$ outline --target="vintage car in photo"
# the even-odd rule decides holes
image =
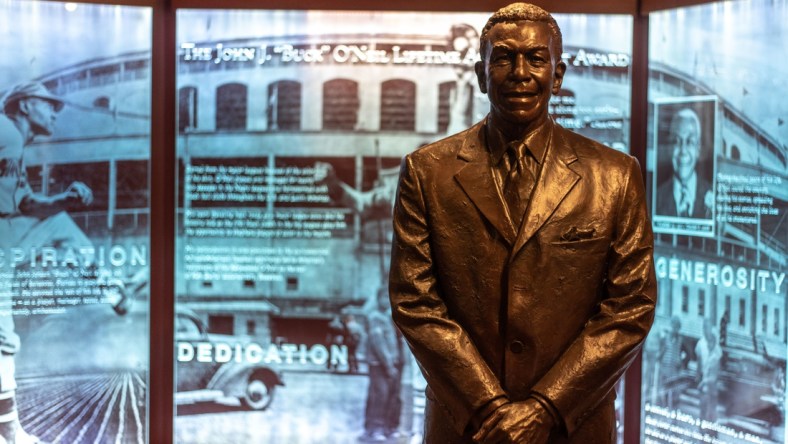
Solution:
[[[238,402],[243,406],[252,410],[266,410],[272,402],[278,386],[284,386],[280,373],[267,364],[252,363],[243,357],[231,355],[239,350],[245,338],[229,335],[209,334],[203,323],[195,313],[180,308],[176,313],[175,331],[176,345],[176,404],[181,405],[202,402],[213,402],[232,405]],[[230,355],[223,359],[219,354],[187,355],[195,350],[212,350],[220,344],[234,344],[237,348],[228,347]]]

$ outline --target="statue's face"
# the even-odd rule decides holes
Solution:
[[[672,163],[674,174],[682,183],[686,183],[692,175],[695,169],[699,154],[699,129],[693,120],[689,119],[677,119],[671,127]]]
[[[491,112],[494,122],[523,129],[535,128],[548,118],[548,106],[551,95],[559,92],[566,66],[560,59],[561,54],[552,54],[552,35],[546,22],[519,21],[510,23],[499,23],[493,26],[487,34],[488,44],[483,45],[483,60],[477,64],[476,69],[481,91],[487,94],[491,103]]]

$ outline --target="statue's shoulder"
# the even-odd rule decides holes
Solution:
[[[450,159],[454,159],[463,147],[467,147],[473,145],[480,145],[484,142],[480,135],[483,130],[483,120],[465,130],[436,141],[426,144],[413,151],[409,156],[413,161],[418,163],[429,162],[441,162]]]

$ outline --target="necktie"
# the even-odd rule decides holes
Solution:
[[[504,156],[504,167],[507,172],[504,182],[503,193],[513,223],[518,228],[523,217],[530,197],[530,193],[534,182],[533,176],[529,168],[527,167],[528,157],[525,153],[525,146],[522,144],[512,144],[508,148]]]
[[[681,217],[689,217],[689,208],[690,204],[689,197],[689,193],[688,189],[684,186],[682,186],[680,192],[680,196],[678,216]]]

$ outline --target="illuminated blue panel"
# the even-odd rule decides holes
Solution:
[[[462,130],[485,117],[490,104],[479,91],[473,65],[478,59],[478,35],[489,14],[372,12],[181,10],[177,11],[179,206],[176,276],[176,442],[209,443],[218,441],[311,443],[352,442],[389,431],[420,443],[425,401],[425,382],[410,355],[404,355],[396,379],[401,386],[400,402],[383,405],[390,425],[376,426],[366,413],[369,387],[380,387],[379,371],[369,369],[380,346],[370,339],[367,320],[375,306],[378,289],[386,286],[391,234],[391,210],[402,156],[423,145]],[[628,152],[632,19],[626,16],[557,15],[564,37],[564,60],[568,66],[562,93],[550,105],[558,123]]]
[[[711,4],[654,13],[650,15],[649,84],[650,119],[647,171],[651,191],[659,297],[656,322],[645,346],[643,366],[643,438],[644,442],[744,442],[783,443],[785,439],[786,297],[786,176],[788,172],[788,107],[782,98],[788,91],[788,65],[784,63],[788,1],[744,1]]]
[[[1,0],[0,9],[0,94],[3,110],[0,114],[0,351],[0,399],[0,441],[26,442],[25,433],[38,437],[43,442],[147,442],[148,312],[149,183],[151,76],[151,9],[74,3]],[[12,397],[16,400],[20,428],[14,433]]]

